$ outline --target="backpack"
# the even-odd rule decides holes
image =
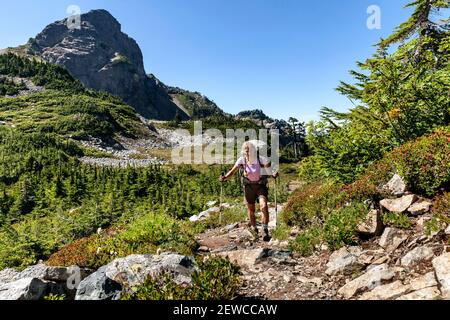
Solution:
[[[261,175],[259,180],[254,182],[255,181],[251,181],[246,177],[245,176],[245,169],[247,166],[247,164],[245,156],[243,156],[244,164],[241,164],[239,169],[239,173],[241,184],[242,185],[244,186],[249,185],[267,185],[268,183],[268,179],[266,175]],[[257,150],[257,158],[260,168],[262,168],[260,157],[259,150]]]

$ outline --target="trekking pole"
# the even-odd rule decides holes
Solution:
[[[277,225],[278,212],[277,195],[277,178],[278,178],[277,176],[274,180],[275,198],[275,228],[276,228],[278,224]]]
[[[221,187],[220,198],[219,215],[219,224],[221,224],[222,220],[222,209],[223,193],[223,178],[225,177],[225,173],[223,171],[221,174]]]

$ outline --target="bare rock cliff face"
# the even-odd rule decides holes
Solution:
[[[108,92],[121,98],[127,103],[135,108],[137,112],[145,117],[163,120],[173,120],[178,109],[165,88],[156,78],[148,77],[144,69],[142,53],[136,41],[121,31],[121,25],[110,13],[104,10],[93,10],[81,16],[81,28],[67,28],[67,19],[50,24],[34,39],[30,40],[31,53],[38,55],[47,61],[64,67],[76,78],[88,87],[98,90]],[[187,117],[183,112],[179,111],[183,118]]]

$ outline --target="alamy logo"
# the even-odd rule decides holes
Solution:
[[[76,29],[81,29],[81,10],[79,6],[75,5],[69,5],[66,11],[70,16],[67,19],[67,28],[71,30]]]
[[[194,134],[192,135],[188,130],[180,129],[173,132],[174,140],[186,140],[189,142],[184,145],[176,147],[172,149],[172,164],[206,164],[210,165],[217,164],[234,164],[236,160],[236,150],[240,150],[241,146],[247,141],[251,141],[258,151],[260,156],[269,159],[274,169],[279,166],[279,136],[280,134],[278,129],[261,129],[257,131],[254,129],[226,129],[225,135],[219,129],[208,129],[203,134],[202,122],[197,120],[194,124]],[[237,157],[241,156],[238,151]]]
[[[367,8],[367,14],[371,15],[367,18],[367,27],[369,30],[380,29],[381,29],[381,8],[376,5],[372,5]]]

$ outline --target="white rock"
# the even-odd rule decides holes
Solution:
[[[196,215],[194,215],[190,217],[189,220],[189,221],[193,222],[197,222],[199,219],[200,218]]]
[[[327,270],[324,272],[328,275],[334,275],[339,273],[350,274],[363,268],[364,268],[364,264],[358,263],[358,258],[362,252],[361,248],[357,247],[349,248],[343,247],[333,253],[330,257],[329,261],[326,266],[327,266]]]
[[[10,282],[15,281],[20,274],[20,272],[16,270],[12,269],[5,269],[0,271],[0,285],[6,283]]]
[[[415,279],[411,280],[410,285],[412,291],[416,291],[431,287],[435,287],[438,286],[437,280],[436,280],[434,272],[430,272],[428,273]]]
[[[440,292],[437,287],[428,287],[430,288],[426,288],[416,291],[410,293],[402,296],[396,299],[397,300],[433,300],[439,297],[440,296]]]
[[[446,231],[444,231],[446,235],[450,235],[450,223],[445,230]]]
[[[121,284],[137,285],[141,283],[149,276],[155,277],[163,270],[171,272],[175,274],[174,281],[178,283],[190,283],[192,273],[197,270],[195,262],[192,258],[177,254],[169,253],[163,253],[159,255],[131,255],[125,258],[119,258],[108,264],[105,273],[108,278]]]
[[[380,205],[388,210],[388,211],[393,212],[401,213],[405,211],[413,204],[416,199],[416,195],[411,194],[411,195],[402,196],[401,198],[393,199],[385,199],[380,201]]]
[[[362,290],[367,289],[373,289],[381,285],[383,280],[391,280],[395,274],[393,270],[386,264],[381,264],[383,265],[376,266],[371,269],[364,274],[357,278],[349,282],[338,290],[338,293],[344,297],[344,298],[349,299]]]
[[[416,216],[419,215],[429,212],[430,208],[432,204],[430,201],[426,200],[421,200],[423,201],[419,201],[413,204],[408,208],[408,212],[412,215]]]
[[[433,251],[430,247],[424,246],[420,247],[418,247],[409,252],[404,256],[401,259],[401,265],[407,267],[411,266],[418,263],[422,261],[431,259],[434,255]]]
[[[0,286],[0,300],[38,300],[42,298],[45,292],[48,284],[39,279],[33,278],[24,278],[19,280],[12,282],[7,283]]]
[[[384,248],[387,252],[392,252],[396,250],[403,242],[407,240],[408,236],[402,231],[395,228],[386,228],[381,237],[379,241],[379,245]]]
[[[432,263],[435,270],[436,277],[439,283],[442,294],[445,299],[450,299],[450,252],[445,252],[440,256],[433,259]]]
[[[410,285],[403,285],[401,281],[395,281],[395,282],[384,285],[379,286],[369,292],[364,293],[358,300],[387,300],[394,299],[406,293],[410,290]]]
[[[212,207],[215,206],[218,202],[215,200],[211,201],[210,201],[206,203],[207,208],[208,207]]]
[[[403,195],[406,191],[406,185],[401,177],[397,174],[396,173],[393,177],[383,188],[395,196],[399,196]]]

